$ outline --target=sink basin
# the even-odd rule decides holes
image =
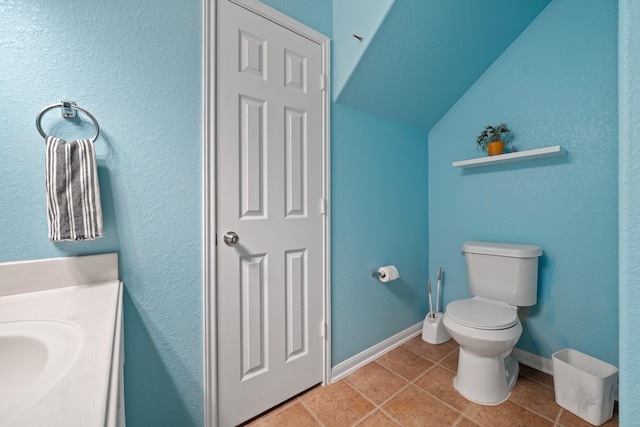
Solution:
[[[117,253],[0,263],[0,427],[44,426],[49,427],[125,427],[122,379],[123,375],[122,284],[118,279]]]
[[[31,405],[62,379],[77,360],[84,340],[82,329],[70,322],[35,320],[25,320],[23,321],[0,322],[0,419],[11,416],[8,412],[17,413]]]

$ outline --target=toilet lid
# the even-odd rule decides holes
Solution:
[[[505,329],[517,324],[517,310],[513,307],[504,304],[476,298],[453,301],[447,305],[446,310],[447,315],[453,320],[463,325],[479,329],[492,330]]]

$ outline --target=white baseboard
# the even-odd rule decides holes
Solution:
[[[553,367],[552,360],[543,357],[517,348],[514,348],[511,354],[513,357],[521,363],[530,367],[548,374],[553,375]]]
[[[358,354],[340,363],[332,368],[331,373],[331,384],[341,379],[380,356],[392,350],[398,346],[418,335],[422,332],[423,324],[422,321],[414,325],[381,342]]]
[[[363,366],[382,355],[392,350],[398,346],[418,335],[422,332],[423,322],[420,322],[412,326],[354,356],[338,364],[331,369],[331,383],[336,382]],[[511,354],[519,362],[532,368],[553,376],[553,369],[552,360],[517,348],[514,348]]]

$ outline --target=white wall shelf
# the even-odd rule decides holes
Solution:
[[[566,151],[559,146],[553,146],[542,148],[498,155],[453,162],[452,167],[471,168],[516,162],[528,160],[563,156],[566,155]]]

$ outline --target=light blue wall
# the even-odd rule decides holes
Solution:
[[[618,308],[617,167],[617,4],[610,1],[554,0],[438,123],[429,134],[429,185],[430,267],[442,266],[446,273],[444,298],[448,301],[468,296],[465,266],[460,251],[464,240],[499,241],[540,245],[545,253],[541,258],[538,303],[529,310],[519,348],[549,358],[554,351],[569,347],[618,365]],[[503,122],[510,124],[515,135],[515,144],[520,151],[559,144],[569,152],[566,157],[466,170],[451,167],[451,162],[480,156],[475,147],[475,139],[485,125]]]
[[[3,143],[0,158],[0,262],[118,251],[120,258],[120,275],[125,284],[125,389],[128,424],[134,426],[186,426],[203,424],[201,213],[201,91],[201,0],[190,0],[89,2],[76,0],[15,0],[0,2],[0,128]],[[101,126],[101,137],[95,142],[102,195],[105,237],[92,242],[51,244],[47,239],[46,210],[44,190],[44,142],[34,126],[35,115],[45,106],[59,101],[68,97],[94,114]],[[90,126],[78,133],[54,111],[46,115],[45,129],[54,129],[63,137],[70,138],[94,133]]]
[[[427,154],[426,134],[334,103],[332,122],[332,334],[332,362],[334,366],[422,320],[427,310],[426,295],[426,281],[428,276],[427,167]],[[370,269],[388,264],[396,265],[400,273],[400,279],[384,284],[371,277]]]
[[[640,4],[635,0],[619,0],[619,116],[620,130],[619,183],[620,291],[620,425],[624,427],[640,426],[640,413],[639,409],[640,395],[640,334],[640,318],[638,314],[640,310],[640,267],[637,256],[640,252],[640,222],[637,217],[640,210],[640,29],[637,24],[640,20]]]

